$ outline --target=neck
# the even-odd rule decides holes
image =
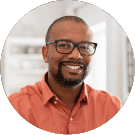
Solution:
[[[54,79],[52,75],[48,72],[48,84],[52,92],[66,105],[72,110],[73,110],[73,108],[78,99],[82,88],[82,84],[81,84],[77,86],[72,88],[68,87],[65,87],[61,85]]]

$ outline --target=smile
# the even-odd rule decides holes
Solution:
[[[75,70],[81,68],[81,66],[72,66],[66,65],[66,67],[70,68]]]
[[[63,61],[62,65],[67,68],[64,68],[66,72],[73,73],[77,74],[83,72],[83,70],[85,69],[84,66],[86,65],[80,62],[76,62],[72,63],[74,62],[70,62],[66,63],[68,62],[64,62]]]

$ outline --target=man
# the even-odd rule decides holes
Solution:
[[[46,46],[43,46],[42,51],[44,61],[48,64],[48,72],[44,75],[42,80],[36,83],[33,86],[29,85],[21,89],[19,93],[15,93],[9,96],[9,99],[13,106],[18,112],[21,116],[34,125],[40,128],[51,132],[63,134],[69,134],[80,133],[88,131],[93,129],[105,123],[117,113],[121,105],[119,100],[117,97],[111,96],[106,92],[96,90],[85,84],[84,81],[85,77],[88,75],[90,68],[90,64],[92,57],[96,50],[97,44],[92,42],[92,32],[87,25],[81,18],[73,16],[65,16],[56,20],[49,28],[46,37]]]

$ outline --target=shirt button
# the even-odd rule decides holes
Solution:
[[[70,121],[73,121],[73,118],[70,118]]]
[[[54,104],[57,104],[57,101],[54,101]]]

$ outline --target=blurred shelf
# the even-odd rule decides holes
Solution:
[[[44,75],[47,71],[47,69],[26,69],[28,70],[22,69],[13,69],[15,70],[11,70],[10,73],[12,74],[21,75],[19,74],[23,75],[21,74],[27,75],[25,74],[30,75]]]
[[[4,66],[4,85],[7,93],[11,94],[12,92],[19,91],[20,88],[25,86],[28,85],[33,84],[38,81],[40,81],[42,77],[47,71],[47,66],[44,61],[43,59],[42,52],[42,46],[46,45],[45,44],[45,40],[44,37],[9,37],[11,38],[7,38],[4,48],[4,57],[5,61]]]
[[[11,38],[7,38],[6,43],[6,44],[15,45],[23,46],[21,45],[26,46],[28,45],[33,46],[38,46],[36,45],[41,46],[45,45],[45,38],[43,37],[9,37]]]
[[[38,59],[36,60],[40,59],[44,59],[43,58],[42,54],[13,54],[11,55],[12,59],[36,59],[34,60]]]

